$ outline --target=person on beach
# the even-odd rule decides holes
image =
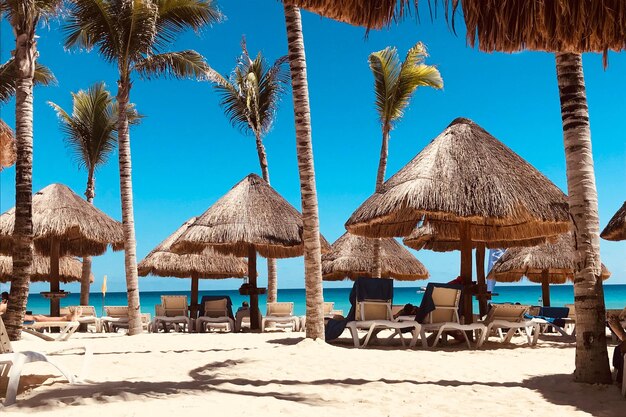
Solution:
[[[612,363],[616,371],[616,381],[621,387],[623,379],[624,357],[624,353],[626,353],[626,332],[622,326],[618,316],[614,315],[610,315],[607,320],[607,325],[616,336],[620,342],[615,348],[614,350]]]
[[[76,321],[80,317],[81,313],[80,309],[75,308],[71,307],[67,315],[56,317],[41,315],[35,315],[25,314],[23,321],[26,322],[43,322],[66,321]],[[2,301],[0,303],[0,315],[2,315],[6,312],[8,305],[9,298],[8,297],[8,293],[3,292],[1,298],[2,296]]]

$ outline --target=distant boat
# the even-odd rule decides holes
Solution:
[[[415,292],[419,294],[420,293],[424,293],[426,291],[426,287],[419,287],[419,289]]]

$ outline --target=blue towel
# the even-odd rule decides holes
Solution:
[[[226,299],[227,301],[227,307],[228,315],[230,318],[234,320],[234,317],[232,309],[232,302],[230,297],[228,296],[219,296],[221,295],[209,296],[206,295],[201,298],[201,300],[199,308],[199,316],[203,316],[204,314],[204,305],[206,301],[212,301]]]

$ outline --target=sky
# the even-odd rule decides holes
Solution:
[[[565,162],[554,54],[535,52],[485,54],[467,46],[462,21],[457,22],[455,35],[444,19],[442,9],[432,21],[426,9],[395,26],[366,34],[366,30],[302,12],[311,108],[312,132],[321,232],[331,243],[345,232],[344,224],[351,214],[374,190],[381,138],[380,126],[374,106],[373,78],[367,62],[368,54],[395,45],[401,56],[418,41],[425,43],[430,53],[427,63],[438,67],[446,84],[442,91],[418,88],[404,117],[391,134],[387,178],[395,173],[458,117],[469,117],[524,158],[566,192]],[[131,130],[134,200],[138,258],[142,258],[190,217],[201,214],[248,173],[261,174],[253,138],[232,127],[219,105],[219,97],[209,83],[190,80],[159,79],[144,81],[135,76],[130,98],[146,118]],[[52,101],[70,110],[71,93],[103,80],[115,95],[117,75],[115,66],[105,62],[96,52],[66,51],[63,47],[62,21],[55,20],[38,30],[39,61],[52,69],[58,80],[57,86],[34,88],[34,153],[33,186],[34,192],[52,183],[64,183],[82,196],[86,185],[86,173],[78,169],[65,145],[56,115],[47,102]],[[604,227],[626,197],[626,133],[619,127],[626,108],[626,55],[611,53],[607,70],[598,54],[583,55],[599,201],[600,227]],[[202,54],[213,68],[225,75],[232,70],[239,55],[241,35],[245,35],[251,55],[261,51],[270,61],[288,53],[283,8],[277,0],[221,1],[217,3],[226,17],[222,22],[199,33],[183,33],[170,50],[193,49]],[[272,131],[265,138],[272,186],[298,209],[300,205],[292,99],[289,91],[282,99]],[[117,154],[96,173],[96,206],[115,219],[121,219]],[[123,252],[109,252],[93,260],[94,283],[91,291],[99,291],[105,273],[108,277],[108,291],[125,291]],[[429,269],[432,281],[446,281],[458,276],[460,253],[413,252]],[[601,258],[613,275],[608,283],[626,283],[626,243],[601,241]],[[303,288],[304,274],[302,258],[279,260],[279,288]],[[141,291],[189,290],[190,280],[149,277],[140,279]],[[0,213],[14,207],[14,167],[0,172]],[[3,20],[0,29],[0,58],[7,61],[15,44],[10,26]],[[236,289],[242,281],[228,280],[201,280],[200,289]],[[0,108],[0,117],[14,127],[14,100]],[[266,283],[265,262],[259,262],[260,284]],[[350,286],[350,282],[324,283],[327,287]],[[46,284],[33,284],[32,292],[44,291]],[[79,292],[79,286],[71,283],[66,290]],[[396,285],[424,285],[420,282]]]

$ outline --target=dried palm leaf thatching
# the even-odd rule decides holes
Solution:
[[[509,52],[524,50],[538,50],[552,52],[602,52],[606,55],[608,50],[622,51],[626,46],[626,2],[621,0],[449,0],[453,8],[452,20],[456,10],[461,5],[467,30],[467,42],[473,46],[478,43],[480,50],[490,52],[494,51]]]
[[[601,237],[607,240],[615,241],[619,241],[626,240],[626,201],[620,209],[616,212],[602,232]]]
[[[448,223],[442,222],[430,223],[426,221],[421,225],[416,227],[411,234],[403,239],[403,243],[407,246],[416,250],[420,250],[425,249],[437,252],[444,252],[460,250],[460,236],[458,223]],[[515,247],[526,247],[539,245],[549,240],[554,240],[556,237],[540,237],[524,240],[513,240],[482,242],[472,240],[472,248],[476,248],[483,243],[487,249]]]
[[[250,245],[262,256],[268,258],[285,258],[303,255],[303,245],[302,236],[303,226],[301,214],[281,196],[265,181],[256,174],[250,174],[238,183],[195,221],[172,245],[172,249],[176,254],[201,253],[207,247],[211,247],[216,251],[242,257],[248,256]],[[323,252],[331,248],[327,241],[320,235]]]
[[[9,126],[5,122],[0,119],[0,171],[4,168],[11,166],[15,163],[17,154],[16,153],[15,140],[13,132]]]
[[[363,26],[369,29],[378,29],[387,26],[393,21],[397,21],[405,14],[410,3],[410,0],[343,0],[339,1],[335,0],[282,0],[286,4],[296,6],[328,18],[358,26]]]
[[[60,255],[95,256],[100,255],[106,251],[108,245],[112,245],[115,250],[123,249],[123,232],[121,223],[114,220],[76,194],[67,186],[60,184],[51,184],[33,195],[32,206],[34,245],[37,252],[43,255],[50,255],[52,241],[58,241],[60,245]],[[15,217],[15,207],[0,215],[0,253],[11,254],[12,246],[12,239]]]
[[[77,282],[81,282],[82,270],[82,262],[77,258],[69,256],[64,256],[59,259],[59,281],[64,283]],[[50,258],[39,255],[34,255],[33,260],[31,276],[31,282],[50,282]],[[13,261],[11,256],[0,255],[0,282],[4,283],[11,282],[13,269]],[[90,283],[94,281],[93,273],[90,276]]]
[[[374,249],[372,239],[345,233],[331,247],[331,251],[322,256],[322,267],[323,279],[327,281],[336,281],[346,279],[355,279],[359,277],[370,277],[373,269]],[[393,238],[383,238],[381,242],[382,278],[393,278],[397,280],[408,281],[427,279],[429,275],[425,266]]]
[[[192,277],[217,279],[234,277],[241,278],[247,275],[247,264],[246,259],[218,253],[209,248],[198,254],[179,255],[171,252],[171,246],[189,227],[198,217],[193,217],[187,221],[178,229],[155,248],[138,264],[138,272],[140,276],[152,275],[165,277],[188,278]]]
[[[470,226],[472,240],[483,242],[500,242],[532,239],[569,232],[570,222],[566,197],[562,191],[536,169],[474,122],[464,118],[457,118],[410,162],[386,182],[383,187],[364,202],[352,215],[346,224],[346,228],[352,233],[370,237],[408,236],[426,215],[429,222],[446,224],[462,222]]]
[[[573,239],[571,233],[561,234],[554,243],[547,243],[533,247],[515,248],[507,249],[500,259],[494,264],[487,278],[494,279],[499,282],[516,282],[521,280],[525,275],[531,282],[542,283],[542,271],[548,271],[549,283],[556,284],[562,284],[569,280],[573,282],[576,256]],[[603,264],[601,276],[605,280],[610,277],[610,272]]]

